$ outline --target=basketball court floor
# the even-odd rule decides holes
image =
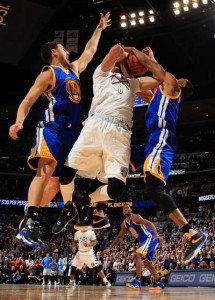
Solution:
[[[173,287],[168,287],[161,291],[148,291],[147,287],[142,287],[140,291],[137,291],[126,287],[118,286],[114,286],[108,289],[101,286],[78,286],[75,288],[64,286],[56,286],[26,285],[10,285],[0,285],[0,300],[58,300],[62,299],[66,300],[70,299],[83,300],[118,300],[122,299],[127,300],[131,299],[154,300],[215,300],[215,288],[205,288],[191,287],[187,288]]]

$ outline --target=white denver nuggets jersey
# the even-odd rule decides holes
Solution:
[[[76,231],[74,237],[74,241],[78,241],[78,245],[79,251],[88,252],[92,252],[93,254],[93,247],[85,247],[84,245],[85,243],[89,244],[91,242],[96,240],[96,236],[94,231],[90,230],[85,231],[87,232],[83,232],[79,230],[80,231]]]
[[[123,119],[129,126],[131,129],[133,122],[132,120],[133,116],[133,108],[135,101],[135,96],[136,92],[140,91],[139,84],[139,79],[135,78],[125,78],[122,74],[116,73],[111,72],[113,71],[103,72],[101,69],[101,63],[96,69],[93,75],[93,89],[94,95],[89,113],[89,116],[94,113],[100,113],[121,119]]]

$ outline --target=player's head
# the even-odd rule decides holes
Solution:
[[[116,63],[114,67],[112,68],[112,72],[115,73],[119,73],[123,75],[124,77],[128,78],[132,78],[134,77],[130,72],[126,64],[125,63],[123,68],[122,65],[121,65],[117,63]]]
[[[130,215],[132,211],[131,206],[128,204],[124,204],[123,207],[123,213],[126,217],[126,215]]]
[[[69,66],[70,62],[69,61],[69,57],[70,53],[67,51],[63,45],[55,41],[51,41],[53,42],[48,42],[44,44],[41,48],[41,57],[44,63],[47,64],[51,64],[52,60],[53,59],[57,60],[58,63],[59,61],[62,65],[66,66]],[[56,61],[54,62],[56,63]]]
[[[42,45],[41,50],[41,57],[42,61],[46,64],[49,64],[52,56],[51,53],[52,55],[52,49],[57,49],[57,46],[60,44],[56,41],[49,41],[51,42],[46,42],[46,43]]]
[[[181,97],[183,101],[183,99],[187,99],[189,98],[193,95],[194,91],[194,88],[192,84],[188,79],[182,78],[177,80],[178,85],[181,89]]]

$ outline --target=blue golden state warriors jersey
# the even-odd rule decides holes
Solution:
[[[151,241],[154,237],[154,233],[152,232],[151,228],[142,224],[137,224],[133,221],[132,214],[131,217],[129,221],[127,221],[127,219],[124,220],[125,224],[126,227],[129,232],[141,243],[145,242],[147,240]]]
[[[73,129],[77,128],[79,120],[80,113],[82,101],[81,100],[81,95],[80,82],[78,77],[70,70],[66,73],[61,67],[55,66],[45,66],[42,71],[49,70],[53,73],[53,83],[43,95],[44,98],[48,100],[48,104],[47,109],[43,112],[41,120],[46,123],[55,122],[66,126],[69,124]]]
[[[146,127],[149,133],[159,128],[165,128],[175,133],[176,121],[177,123],[179,105],[180,97],[180,93],[175,97],[171,97],[171,98],[163,93],[162,90],[161,86],[160,86],[155,93],[154,97],[147,109],[145,116],[146,123]]]

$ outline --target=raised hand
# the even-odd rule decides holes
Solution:
[[[98,28],[101,28],[103,30],[106,28],[111,26],[110,21],[111,23],[110,14],[108,11],[105,15],[102,13],[100,13],[100,20],[98,26]]]
[[[144,53],[149,56],[149,58],[156,62],[157,62],[154,56],[153,50],[149,47],[148,46],[146,47],[141,51]]]

